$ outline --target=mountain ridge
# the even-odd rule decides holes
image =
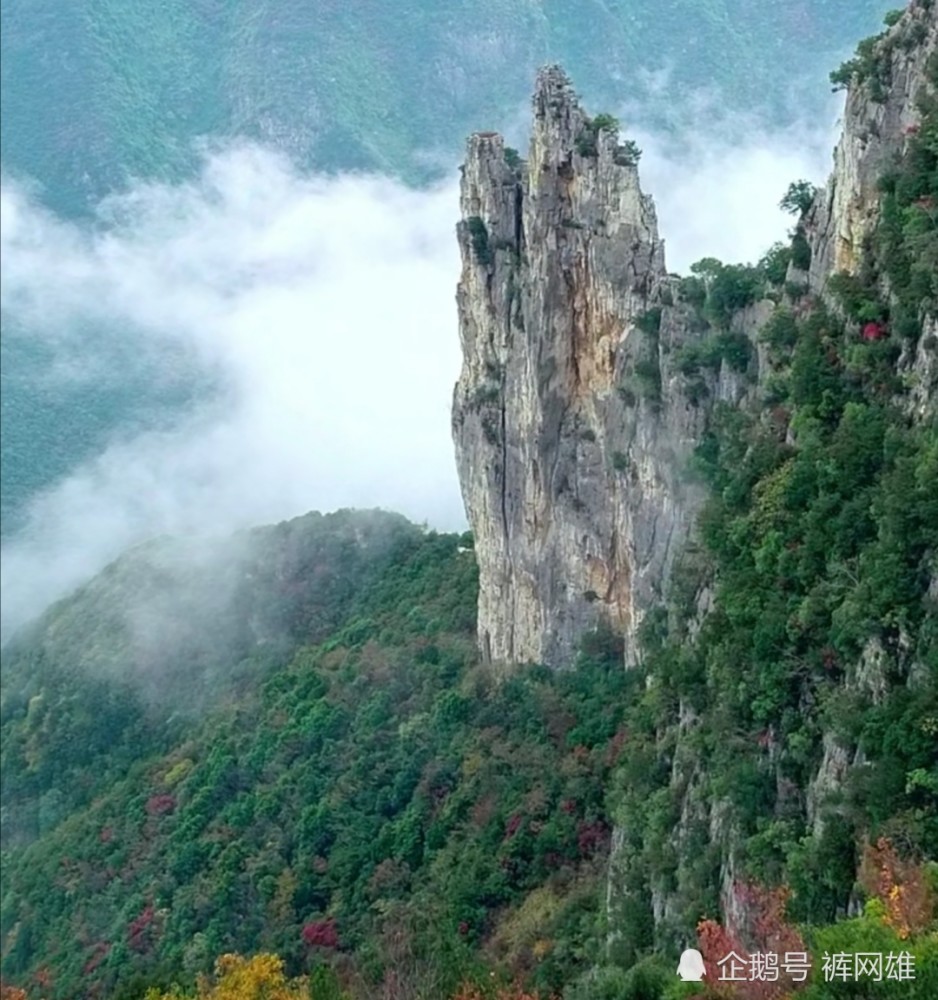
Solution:
[[[921,975],[870,995],[931,1000],[938,976],[932,895],[938,846],[938,592],[938,453],[931,381],[938,276],[933,205],[938,193],[936,8],[917,0],[836,77],[849,80],[848,124],[874,120],[892,101],[891,82],[917,78],[915,121],[896,114],[888,172],[858,187],[842,172],[824,192],[792,184],[793,239],[750,266],[704,259],[684,278],[666,272],[650,204],[637,185],[638,150],[607,115],[586,116],[562,72],[548,68],[537,80],[532,151],[524,161],[491,132],[469,139],[458,237],[464,264],[458,302],[466,364],[454,395],[454,435],[473,536],[435,535],[388,515],[369,515],[402,540],[343,572],[363,514],[310,516],[286,531],[284,558],[260,568],[259,607],[287,641],[276,663],[247,657],[246,689],[178,734],[135,729],[137,706],[102,702],[75,659],[107,663],[109,626],[79,620],[96,606],[122,619],[105,577],[53,610],[17,651],[21,689],[2,706],[4,827],[32,802],[31,835],[3,849],[2,972],[38,996],[134,998],[177,981],[190,991],[221,953],[277,951],[293,976],[309,970],[324,995],[454,997],[462,984],[513,981],[575,1000],[678,997],[672,960],[697,932],[712,973],[717,940],[748,952],[794,941],[813,951],[907,950]],[[629,588],[618,590],[611,566],[577,558],[592,544],[604,559],[613,533]],[[121,748],[85,744],[108,718],[132,733]],[[221,676],[269,630],[250,628],[243,650],[217,650]],[[844,992],[815,973],[805,1000],[834,1000]],[[52,652],[45,691],[31,688],[31,659]],[[188,681],[205,668],[168,648],[169,666]],[[338,585],[327,593],[311,568],[324,551]],[[812,270],[812,259],[840,253],[855,271]],[[250,600],[234,609],[239,627],[259,618]],[[927,29],[908,48],[895,40],[921,21]],[[133,647],[115,650],[133,668]]]
[[[740,78],[771,79],[766,63],[752,51],[778,48],[783,38],[813,59],[829,57],[829,37],[839,37],[843,46],[876,23],[877,6],[870,1],[851,8],[847,28],[842,7],[829,0],[795,8],[764,1],[759,5],[768,18],[753,17],[752,4],[729,0],[711,0],[705,5],[674,0],[650,16],[642,3],[615,4],[594,0],[574,14],[557,4],[513,5],[487,0],[483,11],[457,2],[429,7],[416,1],[388,10],[364,3],[341,9],[322,1],[306,6],[280,0],[257,7],[234,3],[173,4],[158,11],[130,11],[95,0],[84,0],[64,16],[50,7],[13,0],[3,10],[4,167],[44,184],[49,203],[71,215],[133,177],[175,179],[192,169],[195,140],[234,134],[271,144],[301,164],[326,169],[368,169],[424,178],[429,173],[419,154],[449,156],[472,123],[519,103],[537,63],[561,57],[606,102],[620,89],[623,62],[636,81],[635,67],[661,69],[648,53],[670,53],[672,86],[681,92],[705,85],[754,97],[772,88],[739,88]],[[49,53],[59,53],[58,73],[48,74]],[[771,101],[777,114],[788,101],[781,93]],[[159,47],[143,43],[159,37]]]

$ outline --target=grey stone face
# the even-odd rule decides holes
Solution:
[[[841,136],[834,152],[833,170],[825,188],[820,192],[806,219],[806,230],[812,249],[810,283],[813,290],[822,293],[830,275],[838,271],[855,272],[862,254],[863,242],[878,218],[879,202],[878,179],[889,170],[914,136],[920,117],[917,101],[920,91],[933,90],[928,78],[927,65],[938,45],[938,13],[921,0],[914,0],[903,17],[874,48],[874,59],[885,68],[881,74],[886,82],[874,85],[869,80],[848,89]]]
[[[668,277],[653,202],[641,189],[630,151],[611,130],[597,129],[583,112],[563,71],[550,66],[539,73],[533,101],[534,127],[527,160],[510,166],[501,137],[487,132],[470,137],[463,173],[459,235],[463,267],[457,296],[464,365],[454,394],[453,429],[459,474],[480,568],[479,633],[483,654],[497,665],[539,661],[558,668],[571,663],[578,635],[602,619],[626,637],[626,662],[636,661],[636,630],[647,607],[661,595],[672,561],[687,537],[703,495],[688,473],[688,461],[704,424],[704,408],[672,366],[673,354],[700,330],[686,307],[672,305],[674,280]],[[660,324],[637,322],[651,310],[660,311]]]
[[[881,68],[876,83],[871,78],[849,88],[845,106],[842,134],[834,152],[834,167],[826,186],[820,191],[804,221],[812,253],[808,281],[812,292],[824,296],[836,310],[838,304],[825,294],[829,277],[838,272],[857,274],[865,241],[878,223],[880,207],[879,179],[894,166],[918,131],[920,119],[919,103],[922,96],[935,94],[934,70],[929,74],[929,65],[938,49],[938,8],[921,0],[913,0],[902,17],[875,46],[873,58]],[[913,347],[906,346],[898,366],[910,390],[903,404],[916,421],[934,417],[938,391],[938,350],[934,336],[938,323],[933,311],[924,315],[922,335]],[[890,289],[882,286],[881,293],[888,302]]]
[[[713,403],[759,407],[767,357],[757,343],[747,373],[721,369],[689,379],[676,365],[678,351],[702,335],[693,309],[681,303],[675,279],[668,276],[652,200],[641,191],[636,167],[613,133],[592,128],[562,71],[553,66],[540,72],[534,97],[534,127],[527,160],[509,163],[501,137],[490,132],[470,137],[463,176],[459,238],[463,265],[458,297],[463,366],[454,394],[453,429],[459,474],[480,568],[479,639],[485,659],[503,667],[532,660],[559,668],[571,664],[578,636],[603,619],[625,637],[627,666],[638,658],[637,630],[644,613],[664,595],[674,561],[690,536],[705,494],[688,467]],[[926,68],[936,49],[938,6],[914,0],[880,46],[889,63],[890,86],[875,96],[867,84],[851,87],[831,178],[803,220],[813,257],[806,279],[814,295],[824,296],[830,274],[855,271],[878,212],[877,177],[902,151],[919,122],[915,96],[928,85]],[[738,838],[728,802],[708,799],[698,778],[701,765],[683,738],[683,712],[671,784],[681,800],[681,818],[672,835],[678,857],[695,829],[706,828],[719,851],[722,906],[733,925],[748,921],[730,892],[737,873]],[[821,765],[807,788],[795,788],[778,774],[779,795],[818,829],[828,800],[856,759],[825,735]],[[920,341],[898,361],[909,380],[907,407],[915,420],[935,413],[937,319],[928,314]],[[617,937],[615,914],[631,878],[625,831],[615,830],[606,898],[611,942]],[[753,338],[772,312],[772,302],[759,302],[733,317],[733,328]],[[674,889],[651,882],[649,889],[657,923],[667,923],[677,911]],[[711,586],[697,595],[700,619],[713,604]],[[859,675],[872,684],[878,675],[871,669]]]
[[[652,199],[642,192],[630,148],[585,115],[563,70],[549,66],[538,74],[533,102],[533,130],[527,160],[515,161],[495,132],[471,136],[463,171],[459,236],[463,265],[457,297],[464,365],[454,393],[453,432],[462,491],[480,566],[479,635],[483,654],[497,665],[536,661],[559,667],[570,663],[578,635],[603,619],[626,638],[626,663],[637,659],[636,632],[645,611],[663,594],[675,557],[687,540],[703,498],[687,467],[712,402],[758,402],[763,352],[756,349],[748,380],[726,369],[691,386],[672,363],[678,349],[701,335],[690,309],[676,302],[674,278],[668,277]],[[831,272],[854,269],[877,212],[877,179],[913,136],[918,119],[916,97],[928,85],[926,65],[936,47],[936,8],[916,0],[876,50],[888,64],[889,87],[875,95],[868,83],[850,88],[833,174],[803,221],[813,256],[807,277],[813,293],[822,295]],[[902,362],[913,384],[909,405],[921,417],[934,410],[936,369],[930,336]],[[751,336],[765,320],[771,307],[761,302],[733,322]],[[643,319],[652,309],[661,315],[657,330]]]
[[[637,528],[646,543],[660,516],[641,501],[649,491],[662,492],[661,473],[639,451],[664,430],[642,402],[627,408],[617,392],[630,355],[643,338],[633,320],[655,302],[665,271],[652,201],[640,192],[636,167],[617,163],[617,143],[610,132],[593,133],[564,73],[552,66],[539,74],[534,99],[534,129],[527,161],[514,168],[507,163],[501,136],[480,133],[469,140],[462,186],[462,223],[458,226],[463,265],[458,297],[464,363],[454,396],[453,428],[460,479],[480,566],[479,635],[484,654],[498,664],[537,661],[559,666],[569,661],[575,636],[603,614],[626,633],[637,623],[636,591],[643,588],[632,535]],[[612,452],[628,454],[628,466],[613,468]],[[660,531],[672,534],[675,519],[668,515]]]

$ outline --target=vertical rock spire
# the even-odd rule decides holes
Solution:
[[[463,265],[458,297],[463,366],[454,394],[453,427],[460,481],[480,567],[479,636],[484,655],[499,664],[533,661],[559,666],[570,663],[579,634],[604,619],[631,642],[643,607],[660,586],[678,537],[686,535],[688,499],[672,458],[689,446],[697,416],[677,413],[661,393],[661,342],[680,332],[662,310],[666,274],[653,203],[640,189],[634,145],[620,144],[616,125],[609,117],[588,118],[563,71],[553,65],[539,72],[533,100],[534,124],[528,159],[518,160],[495,133],[478,133],[469,139],[461,189],[462,220],[458,228]],[[656,391],[641,399],[631,388],[638,365]]]

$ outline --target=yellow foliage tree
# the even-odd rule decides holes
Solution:
[[[880,838],[875,845],[866,845],[860,872],[860,881],[870,897],[880,899],[884,907],[882,921],[895,930],[900,939],[906,939],[927,929],[935,919],[935,902],[923,865],[901,858],[898,851],[888,838]]]
[[[309,1000],[308,983],[305,978],[287,979],[284,973],[282,959],[272,954],[260,954],[248,959],[232,953],[217,958],[213,980],[207,977],[200,977],[196,994],[182,992],[177,988],[165,994],[154,988],[146,993],[145,1000]]]

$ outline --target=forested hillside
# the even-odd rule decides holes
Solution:
[[[639,656],[626,670],[624,634],[602,623],[578,636],[578,652],[556,665],[489,663],[477,637],[478,537],[437,534],[380,511],[312,515],[219,543],[161,540],[127,554],[3,649],[1,953],[4,999],[213,1000],[677,1000],[688,997],[752,1000],[931,1000],[938,995],[938,425],[934,388],[938,294],[938,55],[933,54],[903,146],[881,172],[856,268],[833,275],[820,295],[809,284],[824,193],[795,182],[782,201],[793,213],[792,239],[753,265],[701,260],[686,277],[667,276],[669,302],[642,314],[635,325],[650,348],[610,392],[648,421],[675,397],[706,416],[684,476],[706,495],[694,532],[638,632]],[[878,103],[894,46],[920,44],[934,6],[920,0],[900,31],[860,46],[856,59],[834,74]],[[807,978],[718,983],[716,963],[731,950],[744,956],[809,953],[813,967]],[[824,955],[881,954],[881,976],[825,975]],[[492,268],[496,247],[482,221],[464,227],[470,267]],[[702,985],[677,981],[677,958],[689,944],[702,951],[709,977]],[[621,153],[600,134],[615,127],[606,115],[583,140],[583,160]],[[669,308],[694,335],[671,352],[661,326]],[[628,456],[611,453],[614,474],[630,475]],[[485,414],[492,392],[471,402]]]
[[[2,134],[4,168],[42,184],[46,203],[72,214],[132,178],[185,177],[195,164],[195,140],[243,137],[263,140],[305,164],[331,170],[363,168],[424,178],[452,161],[464,134],[480,121],[509,120],[524,101],[534,69],[547,60],[563,60],[595,99],[621,104],[628,98],[662,118],[680,118],[680,99],[695,89],[729,102],[735,112],[763,111],[784,122],[823,79],[825,62],[875,26],[881,11],[873,0],[844,5],[833,0],[791,4],[773,0],[692,0],[562,3],[451,0],[386,4],[286,0],[168,3],[146,7],[82,0],[64,10],[54,3],[10,0],[2,10],[4,112]],[[780,85],[773,64],[796,59],[814,79]],[[667,74],[672,82],[668,101],[643,83],[643,71]]]
[[[652,957],[652,932],[621,924],[632,948],[591,985],[573,986],[594,964],[605,964],[602,901],[612,823],[607,790],[613,780],[641,810],[634,829],[652,833],[666,854],[669,834],[654,783],[670,751],[649,737],[682,674],[652,657],[648,673],[621,670],[621,645],[611,634],[586,635],[580,659],[565,672],[533,667],[500,684],[476,662],[474,635],[475,565],[463,537],[403,532],[379,572],[356,592],[341,625],[324,642],[299,645],[282,666],[255,665],[237,700],[175,729],[155,725],[153,710],[132,699],[108,710],[125,742],[99,747],[101,710],[75,721],[74,706],[102,691],[68,672],[68,660],[48,665],[26,711],[7,703],[3,718],[4,796],[17,776],[58,787],[46,764],[69,754],[73,768],[64,787],[85,786],[59,817],[45,813],[36,839],[3,852],[4,980],[31,986],[29,996],[141,998],[148,986],[193,983],[222,953],[277,953],[290,976],[313,974],[313,997],[476,997],[468,983],[526,982],[544,996],[567,985],[571,997],[657,996],[673,976],[670,948]],[[826,947],[913,948],[921,965],[938,957],[921,933],[922,871],[888,858],[892,880],[921,893],[884,922],[873,908],[862,920],[809,932]],[[793,903],[805,920],[832,920],[823,887],[834,897],[854,881],[849,863],[833,849],[820,863],[820,897],[804,892],[807,868],[795,873]],[[223,974],[211,997],[260,997],[276,966],[259,963]],[[706,737],[729,747],[735,770],[712,775],[758,798],[757,767],[715,730]],[[713,898],[689,902],[684,934],[702,917],[719,918]],[[770,858],[752,871],[772,886],[784,872]],[[930,997],[926,980],[901,996]],[[897,765],[905,771],[920,752],[912,746]],[[63,732],[69,747],[41,738]],[[897,803],[887,797],[882,809],[894,815]],[[819,986],[808,996],[837,997]],[[67,608],[51,612],[48,629]]]
[[[68,674],[70,660],[52,654],[25,712],[16,702],[4,706],[5,793],[27,779],[42,802],[57,790],[67,817],[40,816],[40,838],[5,855],[5,973],[15,980],[38,963],[50,970],[53,996],[134,995],[128,982],[192,976],[224,951],[276,950],[297,971],[312,957],[331,955],[367,979],[397,966],[401,949],[426,963],[415,975],[453,991],[478,960],[477,946],[497,928],[496,913],[531,899],[488,945],[524,964],[543,935],[560,939],[541,958],[542,975],[557,983],[583,965],[583,950],[599,903],[599,880],[609,832],[601,790],[615,760],[626,691],[638,681],[620,671],[613,638],[594,638],[578,670],[559,675],[534,669],[500,687],[474,664],[475,561],[457,537],[403,533],[382,571],[358,589],[328,641],[301,644],[277,670],[256,668],[235,703],[202,719],[188,718],[173,740],[140,732],[153,713],[131,702],[111,709],[126,740],[104,752],[100,711],[76,720],[73,705],[101,692]],[[45,627],[65,626],[68,606],[52,611]],[[70,740],[73,752],[40,738],[44,731]],[[49,770],[64,757],[72,758],[64,780]],[[68,793],[95,772],[78,803]],[[13,798],[12,813],[27,806]]]

